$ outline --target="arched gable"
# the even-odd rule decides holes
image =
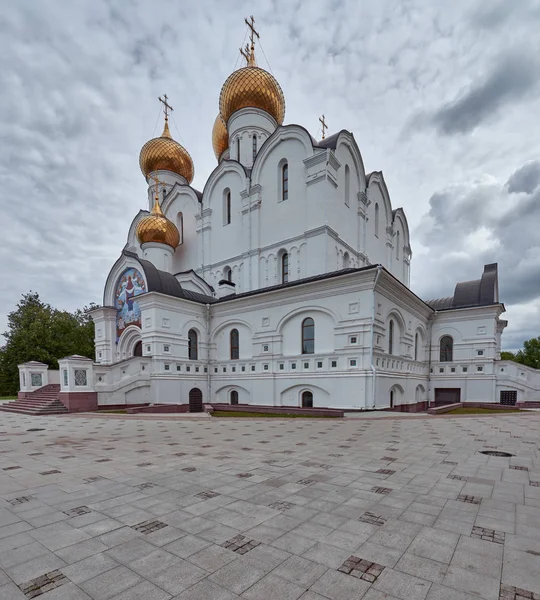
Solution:
[[[144,278],[146,287],[148,290],[148,283],[146,274],[139,260],[135,255],[123,253],[114,264],[107,277],[104,289],[103,306],[114,306],[115,302],[115,298],[116,286],[119,278],[126,269],[130,268],[134,268],[138,270]]]
[[[389,311],[386,317],[385,322],[387,324],[389,323],[390,319],[394,319],[397,323],[399,327],[402,336],[406,331],[406,323],[404,318],[400,311],[396,307],[392,307]]]
[[[393,211],[393,220],[392,222],[394,229],[401,229],[403,232],[403,239],[400,243],[401,246],[408,249],[410,254],[410,236],[408,222],[404,211],[401,207]],[[400,255],[401,253],[401,247],[400,249]]]
[[[374,171],[367,176],[367,191],[372,186],[377,186],[381,194],[385,210],[386,220],[386,226],[392,224],[393,218],[393,212],[390,198],[387,186],[382,172]]]
[[[272,151],[282,143],[288,140],[295,140],[300,142],[304,148],[306,158],[313,154],[313,139],[305,128],[295,124],[279,127],[267,138],[259,150],[256,157],[252,168],[251,179],[253,184],[258,183],[260,178],[260,174],[266,159]]]
[[[146,216],[147,216],[151,213],[149,211],[140,209],[137,214],[132,221],[128,231],[127,240],[124,249],[128,249],[137,251],[140,250],[140,246],[136,237],[136,232],[137,226],[140,220]]]
[[[291,319],[301,314],[306,313],[312,313],[316,312],[323,313],[331,317],[335,325],[339,321],[339,317],[331,310],[327,308],[315,305],[307,305],[305,306],[294,309],[281,318],[276,327],[276,331],[281,333],[285,324]]]
[[[344,146],[351,155],[356,173],[358,187],[359,191],[365,191],[366,187],[366,177],[364,163],[360,151],[353,134],[346,130],[342,130],[338,136],[336,144],[336,155],[339,150],[340,146]]]
[[[199,205],[201,200],[194,189],[188,186],[176,183],[169,192],[161,204],[161,209],[166,216],[172,220],[174,220],[173,216],[167,214],[172,204],[180,197],[189,199],[191,201],[195,213],[199,213]]]
[[[249,330],[251,334],[253,333],[252,329],[252,325],[247,321],[237,318],[233,318],[216,326],[211,333],[211,339],[213,340],[223,329],[228,328],[233,328],[238,325],[244,326]]]
[[[248,176],[244,167],[238,162],[234,160],[223,159],[216,167],[209,177],[204,187],[202,201],[204,207],[207,208],[210,206],[210,199],[213,197],[216,186],[225,174],[230,173],[237,175],[240,186],[240,190],[246,189],[248,185]],[[217,197],[221,200],[222,195],[218,193]]]

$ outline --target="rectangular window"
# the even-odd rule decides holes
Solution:
[[[178,372],[181,371],[181,365],[176,365],[176,369]]]
[[[244,364],[241,368],[241,371],[244,372],[245,372],[246,368]]]
[[[216,373],[218,373],[218,369],[216,366],[214,369],[215,374]]]
[[[206,367],[204,367],[204,372],[207,373],[208,372],[208,368]]]
[[[357,336],[351,336],[350,339],[350,344],[357,344]]]
[[[198,366],[195,367],[195,372],[199,372],[200,371],[200,367]]]
[[[279,370],[284,370],[284,363],[280,363],[279,366]]]
[[[251,365],[251,370],[252,372],[255,371],[255,365]]]
[[[333,360],[332,362],[331,360],[331,366],[332,368],[336,368],[337,366],[337,361]]]
[[[263,348],[263,352],[267,352],[269,351],[269,347],[268,345],[264,345]]]
[[[170,346],[165,344],[163,348],[165,353],[169,353],[170,351]]]
[[[350,359],[349,361],[349,365],[352,367],[356,367],[357,365],[357,360],[355,359]]]
[[[468,367],[462,367],[462,371],[463,373],[467,373],[468,371]]]
[[[146,346],[146,350],[148,353],[151,352],[151,347],[152,346],[148,345]]]
[[[226,372],[227,370],[226,366],[225,368],[224,366],[222,369],[223,372]]]
[[[63,378],[64,386],[67,387],[68,385],[68,373],[67,369],[64,369],[63,372]]]
[[[445,371],[446,370],[442,367],[440,368],[439,369],[439,373],[444,373]]]
[[[288,163],[284,163],[282,167],[282,200],[287,200],[288,198]]]
[[[268,372],[269,366],[268,364],[264,364],[263,368],[266,372],[267,370]]]
[[[169,364],[165,364],[164,366],[164,370],[167,371],[171,370],[170,369],[170,365]]]
[[[305,362],[303,363],[304,369],[308,369],[309,367],[309,362]]]
[[[323,367],[323,363],[322,361],[318,361],[317,363],[317,367],[318,369],[322,369]]]
[[[232,192],[228,191],[225,193],[224,202],[224,225],[227,225],[231,223],[231,193]]]
[[[483,370],[483,366],[478,366],[477,368],[477,372],[482,372]]]
[[[478,356],[482,356],[484,355],[484,351],[482,350],[478,350],[477,353]]]
[[[291,369],[294,370],[296,370],[296,365],[297,367],[296,363],[292,363],[291,365]]]
[[[450,369],[451,373],[455,373],[456,371],[457,370],[453,367]]]
[[[189,372],[191,371],[191,366],[187,365],[189,366],[186,366],[186,371]]]
[[[236,372],[236,368],[234,365],[232,368],[232,372]]]

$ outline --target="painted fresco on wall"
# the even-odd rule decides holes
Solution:
[[[124,330],[130,325],[135,325],[141,328],[141,313],[140,308],[135,299],[136,296],[147,291],[144,279],[140,272],[134,268],[128,268],[123,272],[118,281],[115,294],[115,308],[117,309],[116,326],[116,337],[118,341]]]

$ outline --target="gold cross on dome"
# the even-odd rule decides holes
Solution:
[[[163,185],[165,183],[161,181],[160,181],[157,175],[155,174],[154,174],[149,177],[154,181],[155,187],[155,192],[154,194],[156,203],[157,202],[159,202],[159,185]]]
[[[168,103],[168,98],[167,94],[164,94],[163,97],[158,97],[158,100],[164,105],[164,109],[165,119],[168,120],[168,112],[171,111],[171,112],[174,110],[172,106]]]
[[[245,22],[248,26],[250,29],[250,33],[251,47],[253,52],[254,47],[254,43],[255,37],[260,38],[260,34],[256,31],[254,26],[255,20],[253,16],[251,16],[249,21],[246,17]]]
[[[322,129],[322,138],[324,141],[325,137],[325,132],[328,127],[326,123],[324,113],[321,118],[319,118],[320,123],[321,121]]]

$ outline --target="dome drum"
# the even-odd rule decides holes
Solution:
[[[239,133],[252,132],[263,136],[265,139],[274,132],[277,127],[277,123],[271,115],[260,109],[250,107],[241,109],[232,114],[228,122],[229,139],[232,140],[234,136]],[[263,144],[260,141],[259,147]]]

